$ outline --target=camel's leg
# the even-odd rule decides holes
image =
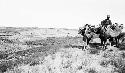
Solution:
[[[87,46],[89,44],[90,38],[87,38]]]
[[[86,49],[87,45],[87,39],[86,37],[85,42],[83,46],[82,50],[85,49]]]
[[[101,37],[101,46],[103,46],[104,41]]]
[[[109,39],[105,39],[103,42],[103,46],[104,50],[107,48],[108,40]]]
[[[115,37],[116,45],[117,48],[118,46],[118,42],[117,37]]]
[[[83,41],[84,41],[83,45],[82,50],[86,48],[84,47],[88,44],[86,43],[87,41],[85,37],[84,38],[83,36]]]

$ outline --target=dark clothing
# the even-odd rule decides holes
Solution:
[[[102,28],[103,26],[106,27],[109,25],[113,25],[112,24],[111,20],[107,19],[106,19],[101,22]]]

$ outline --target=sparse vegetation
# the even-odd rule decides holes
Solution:
[[[98,73],[114,73],[112,72],[124,73],[125,69],[125,51],[118,49],[117,51],[113,50],[111,51],[107,50],[101,50],[103,49],[98,46],[94,46],[93,48],[90,48],[94,45],[91,45],[89,48],[83,49],[84,42],[82,41],[82,37],[76,36],[54,37],[50,37],[50,36],[46,38],[40,38],[36,39],[36,37],[32,36],[31,37],[27,39],[21,38],[18,39],[16,38],[21,36],[16,35],[17,37],[14,39],[15,35],[12,35],[13,36],[8,36],[5,41],[7,42],[0,41],[1,50],[0,55],[0,72],[3,73],[46,73],[50,73],[48,72],[55,73]],[[20,34],[21,35],[21,32],[25,33],[25,30],[24,31],[23,29],[16,32],[10,31],[8,31],[8,33],[12,32],[16,34]],[[32,29],[26,31],[28,34],[28,31],[32,31]],[[8,28],[9,30],[13,28]],[[3,32],[4,31],[0,32],[3,33]],[[53,30],[55,29],[50,29]],[[69,32],[68,35],[70,34]]]

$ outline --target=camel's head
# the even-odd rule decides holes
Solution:
[[[122,23],[119,27],[122,29],[123,29],[123,25]]]

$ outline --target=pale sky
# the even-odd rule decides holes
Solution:
[[[101,20],[105,19],[107,14],[109,14],[111,17],[112,22],[115,23],[124,24],[125,26],[125,0],[0,0],[0,27],[4,26],[7,27],[30,27],[49,28],[68,28],[72,29],[76,28],[77,29],[85,24],[89,23],[87,24],[97,25],[99,24]]]

